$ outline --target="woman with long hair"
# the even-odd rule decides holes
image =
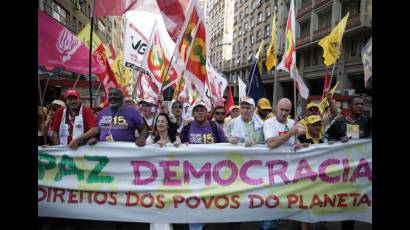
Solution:
[[[160,113],[157,117],[155,121],[155,123],[152,134],[147,139],[146,145],[147,144],[159,144],[161,148],[162,147],[166,146],[168,143],[172,143],[175,147],[179,146],[181,142],[179,137],[175,134],[177,134],[177,124],[172,122],[169,117],[168,114],[164,113]]]

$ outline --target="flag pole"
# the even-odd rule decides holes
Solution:
[[[251,87],[254,75],[257,63],[257,61],[255,61],[253,68],[253,69],[250,82],[249,84],[249,88],[247,93],[246,96],[248,96],[250,92]]]
[[[276,106],[277,100],[278,82],[279,84],[278,79],[278,74],[277,67],[275,64],[275,71],[274,75],[273,96],[272,105],[275,106]]]
[[[97,89],[97,91],[95,95],[94,103],[96,106],[97,108],[97,96],[98,96],[101,85],[101,81]]]
[[[93,106],[91,82],[91,74],[92,58],[92,42],[93,34],[94,16],[95,4],[95,0],[93,0],[91,13],[90,16],[90,37],[89,54],[89,91],[90,99],[89,97],[90,103],[90,107],[92,110]]]
[[[297,81],[295,80],[293,80],[294,90],[294,112],[295,116],[294,118],[295,122],[298,122],[297,107],[297,98],[296,87]],[[297,151],[296,147],[297,139],[297,134],[295,134],[294,149],[295,153]]]
[[[76,88],[76,86],[81,75],[82,74],[78,74],[77,78],[73,86],[73,88]],[[90,87],[91,89],[91,84]]]
[[[337,61],[337,58],[335,62],[333,65],[333,66],[332,70],[329,84],[329,88],[331,88],[332,84],[333,75]]]
[[[43,112],[43,103],[42,94],[40,80],[40,76],[38,76],[38,84],[39,96],[40,104],[42,112]],[[47,132],[45,124],[45,120],[43,118],[42,120],[45,131],[45,133],[43,134],[45,142],[46,145],[47,143]]]
[[[135,71],[133,71],[134,76],[134,80],[135,82],[132,94],[132,98],[134,99],[136,94],[137,84],[140,78],[141,78],[142,72],[140,71],[138,71],[138,74],[136,78],[135,77]]]
[[[48,77],[45,85],[44,91],[42,95],[42,101],[44,102],[45,93],[49,82],[50,77],[49,79]]]

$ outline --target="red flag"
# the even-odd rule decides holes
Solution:
[[[108,90],[111,88],[119,88],[119,85],[111,69],[107,59],[105,55],[105,50],[103,44],[100,44],[100,45],[95,51],[93,55],[95,61],[96,61],[101,65],[106,66],[106,71],[97,75],[101,83],[104,88],[105,96],[106,96],[105,103],[107,102],[108,94]]]
[[[234,105],[234,102],[232,94],[231,87],[229,87],[228,94],[227,102],[225,108],[225,114],[227,115],[230,111],[229,112],[230,107]]]
[[[157,4],[158,6],[164,21],[165,25],[170,36],[174,42],[176,42],[181,31],[185,20],[185,15],[184,13],[188,6],[189,2],[189,0],[157,0]]]
[[[116,57],[116,55],[115,50],[113,46],[112,42],[111,40],[108,46],[110,50],[111,54],[111,59],[113,59],[113,61]]]
[[[101,16],[119,16],[130,10],[134,9],[137,5],[138,0],[95,0],[94,11],[94,16],[100,17]]]

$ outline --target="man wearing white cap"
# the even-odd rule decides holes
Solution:
[[[229,143],[233,144],[242,143],[246,143],[247,147],[251,146],[255,144],[264,144],[263,125],[263,121],[254,116],[255,108],[255,101],[251,98],[246,97],[241,99],[240,106],[240,116],[233,119],[230,122],[227,129],[227,134]]]
[[[63,108],[61,107],[65,108],[65,104],[64,101],[56,99],[57,100],[53,100],[53,101],[50,105],[50,109],[47,115],[46,121],[45,122],[45,126],[47,129],[47,136],[51,141],[53,131],[52,130],[51,125],[53,121],[55,113],[58,109]]]
[[[152,129],[153,121],[155,117],[155,106],[156,104],[154,99],[150,97],[140,101],[139,103],[142,107],[142,113],[143,119],[146,125],[151,132]]]
[[[194,120],[187,125],[183,127],[180,137],[182,143],[191,144],[202,144],[221,143],[225,143],[226,141],[225,135],[222,127],[218,124],[213,121],[208,121],[207,117],[207,113],[209,109],[206,106],[204,102],[199,102],[195,104],[194,103],[192,113]]]

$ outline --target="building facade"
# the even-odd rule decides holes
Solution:
[[[348,95],[357,94],[371,94],[371,91],[364,88],[364,72],[361,57],[361,50],[371,36],[372,32],[372,0],[295,0],[296,28],[296,46],[298,71],[311,91],[309,100],[317,100],[322,93],[326,69],[331,73],[333,65],[327,68],[323,62],[323,49],[317,44],[323,37],[329,34],[332,28],[350,11],[350,16],[347,23],[342,43],[342,53],[335,66],[332,86],[340,80],[339,93]],[[239,76],[245,82],[248,75],[249,61],[251,56],[256,54],[261,42],[264,41],[262,81],[265,87],[266,96],[270,101],[273,97],[274,81],[274,68],[268,72],[265,65],[267,49],[271,41],[272,20],[273,12],[276,12],[277,37],[278,52],[277,63],[281,61],[284,49],[284,33],[290,5],[290,0],[234,0],[232,58],[224,62],[222,71],[230,86],[234,87],[234,97],[238,96],[237,80]],[[293,99],[293,82],[288,73],[279,70],[277,93],[278,98],[285,97]],[[221,17],[212,18],[213,12],[219,7],[208,9],[208,20],[210,25],[216,24],[221,28],[222,23],[218,22]],[[211,40],[211,44],[222,39],[213,33],[210,28]],[[216,49],[212,51],[211,62],[218,63],[218,58],[213,58],[219,54]],[[214,27],[212,31],[219,31]]]
[[[90,21],[90,17],[92,9],[92,0],[38,0],[39,8],[44,10],[49,15],[55,19],[68,29],[74,34],[78,34]],[[51,103],[52,100],[57,99],[63,99],[63,94],[66,89],[71,88],[76,84],[76,88],[81,92],[81,100],[85,103],[90,104],[89,79],[88,75],[84,75],[59,69],[52,70],[56,75],[50,78],[48,74],[44,74],[44,67],[39,73],[40,82],[43,93],[45,88],[46,90],[44,97],[44,104]],[[114,20],[122,20],[121,17],[99,17],[94,19],[94,31],[102,41],[104,44],[108,44],[113,36],[113,45],[118,51],[122,49],[122,35],[117,33],[121,33],[121,29],[123,28],[123,24],[117,23],[113,29]],[[103,89],[99,86],[100,82],[96,76],[92,76],[92,90],[93,106],[97,105],[101,102],[101,98],[104,94]],[[121,18],[119,19],[111,19],[113,18]]]
[[[207,16],[208,30],[210,42],[209,43],[211,52],[209,56],[211,62],[216,70],[220,72],[227,67],[226,64],[232,57],[233,31],[234,7],[234,0],[212,0],[207,2],[207,10],[206,14]]]

